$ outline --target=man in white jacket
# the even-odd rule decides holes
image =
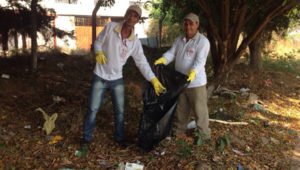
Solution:
[[[199,25],[199,19],[197,15],[191,13],[186,15],[184,19],[184,29],[185,35],[178,37],[175,41],[172,46],[162,57],[155,61],[155,65],[160,64],[168,64],[174,60],[175,60],[175,70],[188,76],[188,80],[190,83],[186,89],[179,96],[177,108],[175,112],[175,116],[173,126],[173,135],[178,136],[183,136],[190,118],[191,113],[194,112],[196,117],[196,122],[199,132],[203,138],[203,140],[211,138],[211,131],[209,127],[209,120],[207,102],[207,92],[206,90],[207,78],[205,70],[205,66],[207,58],[210,48],[210,44],[207,38],[202,34],[198,33]]]
[[[93,132],[96,125],[96,115],[104,98],[105,91],[110,90],[115,114],[115,127],[114,140],[121,146],[126,147],[126,143],[124,139],[124,86],[122,69],[130,55],[132,56],[136,65],[146,80],[151,82],[157,95],[163,92],[165,89],[153,73],[144,54],[140,40],[136,36],[134,32],[134,27],[141,17],[141,11],[140,7],[136,5],[133,5],[128,8],[124,17],[124,21],[120,23],[112,22],[108,23],[97,37],[94,47],[97,62],[94,70],[94,74],[90,92],[88,108],[85,119],[83,133],[83,147],[87,147],[91,141]]]

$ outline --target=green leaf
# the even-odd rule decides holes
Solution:
[[[216,142],[216,150],[220,151],[221,153],[226,147],[230,146],[230,138],[228,134],[227,134],[223,136],[218,138]]]

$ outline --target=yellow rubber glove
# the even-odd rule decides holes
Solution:
[[[151,78],[151,82],[154,88],[155,92],[157,96],[164,92],[166,89],[155,76],[152,80]]]
[[[96,53],[96,59],[97,63],[102,64],[106,64],[107,62],[107,60],[105,56],[102,51],[100,51]]]
[[[154,62],[154,65],[162,64],[166,65],[167,61],[166,58],[162,57],[158,59]]]
[[[189,72],[187,81],[193,81],[195,78],[196,74],[196,70],[195,69],[191,69]]]

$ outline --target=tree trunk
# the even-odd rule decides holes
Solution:
[[[96,39],[96,21],[97,13],[101,5],[102,6],[110,6],[114,4],[115,2],[115,0],[98,0],[93,10],[92,15],[92,37],[91,52],[94,53],[94,43]]]
[[[32,0],[31,3],[31,22],[32,26],[31,35],[31,53],[32,57],[31,68],[32,73],[35,73],[37,70],[37,1],[39,0]]]
[[[6,51],[8,51],[8,38],[9,38],[8,34],[8,30],[6,31],[5,31],[1,34],[2,36],[2,47],[4,54],[5,55],[6,55]]]
[[[270,21],[276,17],[283,14],[296,6],[300,4],[300,0],[291,0],[287,1],[283,0],[274,1],[270,0],[260,2],[261,6],[251,9],[247,1],[231,1],[227,0],[219,1],[215,1],[197,0],[197,2],[207,20],[203,25],[206,29],[209,35],[208,37],[210,40],[214,71],[216,77],[226,78],[245,50],[262,32]],[[238,44],[239,36],[250,22],[255,22],[257,19],[257,24],[250,29],[251,31],[247,36],[242,39],[241,43]],[[260,57],[254,62],[258,62],[257,67],[261,66]],[[260,52],[260,49],[255,50]]]
[[[25,53],[27,49],[26,36],[25,32],[23,32],[21,33],[22,39],[22,52]]]
[[[96,23],[97,15],[96,15],[101,5],[102,1],[103,0],[98,0],[98,1],[94,9],[93,8],[92,17],[92,41],[91,48],[91,52],[94,53],[94,43],[96,39],[96,30],[97,26]]]
[[[254,39],[249,45],[250,57],[250,65],[252,69],[259,71],[261,71],[263,66],[262,65],[261,51],[262,47],[262,39],[260,38],[256,38],[258,39]]]
[[[166,16],[166,14],[164,10],[164,8],[162,8],[162,12],[163,10],[162,14],[159,19],[159,48],[163,47],[162,46],[162,34],[163,22]]]
[[[15,29],[13,33],[14,35],[14,42],[16,53],[17,55],[18,53],[19,48],[18,45],[18,34],[16,30]]]

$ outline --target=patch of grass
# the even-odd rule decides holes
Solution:
[[[263,63],[265,68],[267,68],[271,70],[275,70],[284,72],[297,73],[299,74],[300,66],[300,59],[295,58],[296,54],[294,52],[292,53],[288,53],[284,55],[279,56],[275,58],[276,57],[270,57],[268,56],[263,58]]]
[[[5,148],[5,144],[1,143],[0,144],[0,148],[1,150]]]
[[[192,155],[192,149],[191,145],[187,144],[184,140],[178,140],[178,145],[179,145],[178,149],[177,154],[180,158],[186,158]]]

